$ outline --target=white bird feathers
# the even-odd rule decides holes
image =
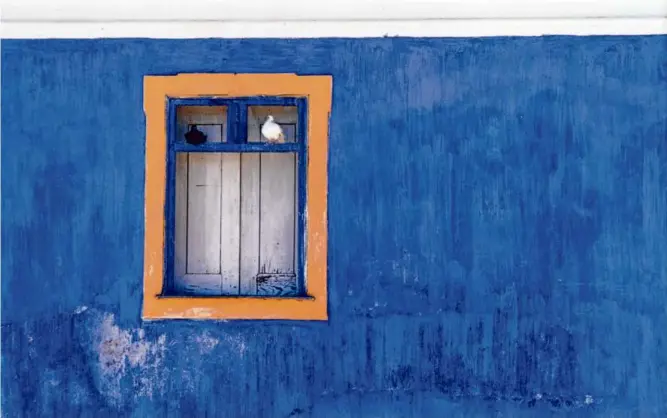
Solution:
[[[280,125],[275,122],[273,116],[269,115],[261,128],[261,134],[266,138],[267,142],[274,143],[281,143],[285,141],[284,134]]]

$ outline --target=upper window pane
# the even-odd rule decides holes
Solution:
[[[227,142],[226,126],[227,124],[227,110],[225,106],[177,106],[176,110],[177,126],[176,141],[197,145],[205,143],[222,142]]]
[[[292,143],[297,141],[297,125],[298,115],[296,106],[248,106],[248,130],[247,134],[248,142],[272,142],[262,134],[262,127],[268,120],[269,116],[273,117],[273,122],[280,126],[283,134],[283,140],[277,140],[276,142]]]

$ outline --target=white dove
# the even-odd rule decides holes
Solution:
[[[276,143],[280,143],[284,142],[284,134],[280,125],[274,122],[274,117],[270,114],[261,128],[261,134],[266,138],[267,142]]]

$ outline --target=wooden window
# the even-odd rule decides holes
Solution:
[[[173,282],[167,281],[163,293],[177,295],[304,296],[302,258],[300,254],[302,245],[304,196],[299,196],[299,184],[304,182],[305,171],[298,166],[305,161],[306,139],[305,126],[299,125],[299,113],[306,115],[306,99],[276,98],[237,98],[218,100],[179,100],[180,105],[171,106],[170,118],[176,117],[175,137],[170,140],[176,162],[174,195],[168,197],[176,200],[174,225],[167,225],[168,231],[173,227],[174,243],[174,266],[165,266]],[[283,129],[284,139],[282,144],[265,144],[260,148],[243,146],[265,142],[261,134],[261,127],[270,115]],[[197,145],[187,144],[186,133],[194,131],[205,133],[206,143]],[[228,121],[227,104],[232,105],[238,116],[232,121]],[[282,106],[251,106],[263,102],[284,102]],[[235,144],[231,151],[224,152],[225,144]],[[216,148],[223,152],[209,152]]]
[[[327,76],[261,75],[190,75],[145,77],[145,105],[147,129],[146,161],[146,232],[143,317],[147,319],[176,318],[250,319],[326,319],[326,165],[328,122],[331,100],[331,78]],[[280,143],[266,142],[260,129],[270,114],[281,127],[285,137]]]

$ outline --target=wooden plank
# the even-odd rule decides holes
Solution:
[[[260,192],[259,184],[260,174],[260,155],[256,153],[243,153],[241,157],[241,234],[240,257],[240,295],[255,295],[257,291],[255,277],[258,273],[259,261],[259,214]]]
[[[188,238],[187,230],[188,224],[188,196],[189,192],[188,187],[188,154],[177,154],[176,198],[176,235],[175,239],[176,255],[176,265],[174,283],[174,289],[177,294],[200,295],[215,295],[220,294],[220,288],[221,276],[218,274],[186,274],[188,248],[187,244]]]
[[[220,261],[221,201],[221,156],[217,154],[189,153],[188,190],[188,229],[187,274],[221,274]],[[220,142],[222,138],[222,130],[214,125],[208,132],[212,135],[207,139],[211,142]]]
[[[260,273],[294,274],[294,253],[295,249],[294,240],[295,217],[296,213],[295,200],[295,154],[263,154],[261,161],[260,202]]]
[[[237,153],[224,153],[222,157],[222,185],[221,208],[222,217],[221,222],[221,234],[220,255],[222,280],[221,289],[223,294],[239,294],[240,288],[240,253],[241,239],[240,235],[241,213],[241,155]]]
[[[297,294],[297,284],[296,275],[292,274],[263,274],[259,273],[256,278],[257,284],[257,295],[266,296],[289,296]]]
[[[299,197],[298,188],[299,184],[298,165],[298,155],[295,155],[294,160],[294,218],[295,216],[294,225],[294,235],[293,268],[294,274],[296,275],[300,274],[299,271],[300,266],[299,265],[298,255],[299,237],[298,238],[299,230],[299,208],[298,201]],[[298,293],[300,289],[298,287],[298,283],[296,283],[295,293]]]
[[[188,165],[188,154],[184,153],[178,153],[176,159],[175,198],[176,202],[175,209],[175,267],[174,272],[177,280],[186,274],[187,250],[187,197],[188,185],[187,181]]]
[[[221,295],[220,286],[222,279],[220,274],[188,274],[181,277],[177,277],[175,281],[175,290],[177,294],[196,295]]]
[[[208,154],[190,153],[177,156],[176,237],[176,266],[174,286],[177,294],[214,295],[221,293],[220,241],[221,226],[221,157],[216,154]],[[188,106],[178,106],[177,111],[177,141],[184,141],[183,135],[192,124],[207,135],[207,141],[212,143],[225,141],[226,108],[222,107]]]
[[[303,295],[308,293],[307,261],[306,254],[307,249],[306,228],[307,219],[306,212],[306,200],[307,152],[307,141],[308,119],[307,100],[302,98],[297,101],[297,114],[296,137],[295,141],[302,147],[297,155],[296,163],[295,200],[296,200],[297,214],[295,246],[295,264],[297,271],[297,284],[298,294]]]
[[[187,274],[220,274],[221,191],[221,159],[219,154],[208,154],[190,153],[189,158],[188,191],[187,268]]]
[[[296,171],[296,154],[269,154],[265,153],[260,156],[259,225],[258,232],[259,238],[258,271],[253,279],[254,283],[247,284],[248,288],[254,285],[258,295],[290,295],[297,294],[295,270],[296,262],[295,243],[297,227],[296,218],[297,211],[295,183]],[[248,111],[248,142],[261,142],[261,126],[268,115],[273,115],[275,119],[283,128],[287,142],[296,142],[297,107],[293,106],[249,106]]]
[[[270,143],[266,142],[262,143],[245,143],[241,144],[227,143],[207,143],[209,142],[199,145],[193,145],[185,143],[181,143],[174,145],[174,149],[178,152],[206,152],[211,153],[234,152],[265,152],[288,153],[298,152],[300,147],[295,143]]]

